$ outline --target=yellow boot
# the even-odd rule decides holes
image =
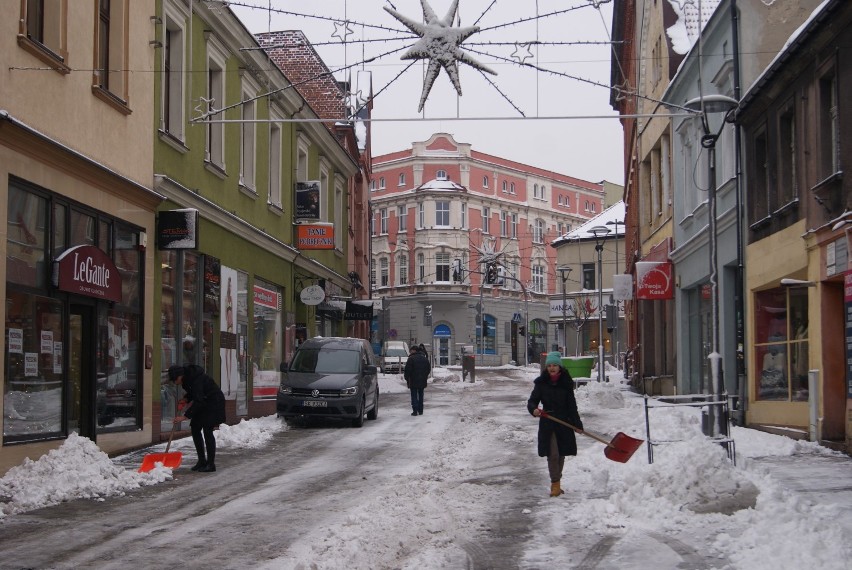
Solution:
[[[560,486],[560,482],[558,481],[556,482],[552,482],[551,485],[551,489],[550,496],[552,497],[556,497],[564,493]]]

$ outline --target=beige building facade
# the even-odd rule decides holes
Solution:
[[[162,198],[151,190],[153,95],[153,1],[114,0],[101,6],[96,2],[10,2],[0,28],[0,56],[4,76],[0,84],[0,206],[5,218],[3,279],[5,338],[0,386],[3,396],[3,437],[0,452],[0,473],[28,458],[34,459],[59,446],[72,432],[93,439],[106,452],[151,442],[151,371],[146,356],[152,348],[152,277],[153,252],[147,241],[154,231],[154,211]]]

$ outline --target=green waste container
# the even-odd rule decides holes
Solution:
[[[595,362],[595,357],[562,357],[562,366],[568,371],[572,378],[589,378]]]

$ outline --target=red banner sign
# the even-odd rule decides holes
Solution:
[[[673,299],[674,295],[672,275],[672,262],[665,261],[661,262],[636,262],[637,290],[637,298],[641,300],[664,300]]]
[[[297,248],[301,250],[323,250],[334,249],[335,245],[334,240],[334,226],[329,224],[300,224],[296,226],[297,232]]]
[[[54,262],[54,273],[53,277],[54,285],[61,290],[73,293],[115,302],[121,302],[121,278],[117,268],[111,258],[104,252],[96,247],[88,245],[83,245],[70,248],[61,254]]]
[[[255,285],[254,288],[254,304],[270,308],[277,310],[280,309],[279,292]]]

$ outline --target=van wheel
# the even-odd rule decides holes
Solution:
[[[360,407],[358,416],[354,419],[352,423],[353,427],[359,428],[364,425],[364,417],[366,404],[365,397],[362,397],[362,403]]]
[[[375,394],[374,403],[373,407],[367,414],[367,420],[376,420],[378,416],[379,406],[379,392],[377,387]]]

